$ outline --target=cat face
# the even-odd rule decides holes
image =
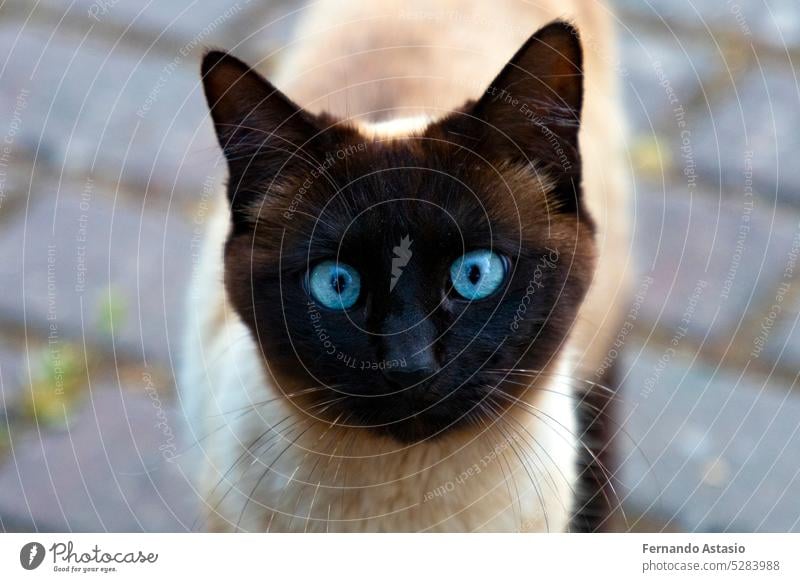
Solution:
[[[304,413],[337,424],[365,426],[405,442],[434,437],[489,417],[530,391],[531,378],[507,373],[519,369],[547,372],[557,358],[591,278],[594,252],[591,223],[580,197],[580,163],[577,142],[582,94],[581,51],[575,30],[559,22],[540,31],[527,42],[479,100],[409,136],[393,137],[371,134],[348,122],[306,113],[242,63],[224,53],[209,53],[202,66],[205,90],[230,173],[228,191],[234,224],[225,251],[225,285],[232,303],[261,347],[266,368],[278,387]]]

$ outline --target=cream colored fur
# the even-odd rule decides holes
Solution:
[[[479,95],[529,35],[556,17],[572,19],[581,32],[585,53],[586,89],[581,141],[586,202],[598,225],[599,266],[590,291],[551,384],[531,392],[509,421],[521,438],[515,438],[506,424],[447,436],[433,442],[406,446],[359,431],[293,422],[301,417],[275,384],[246,328],[228,305],[222,285],[222,248],[229,220],[223,203],[218,204],[192,286],[180,393],[195,444],[185,459],[204,504],[202,526],[215,531],[566,531],[576,488],[576,462],[581,446],[576,437],[575,402],[582,384],[569,377],[592,380],[616,331],[627,293],[628,234],[621,123],[615,92],[610,16],[603,5],[592,0],[557,1],[413,0],[330,0],[313,4],[273,81],[291,97],[314,112],[327,111],[359,122],[365,133],[401,135]],[[244,452],[264,432],[263,445]]]

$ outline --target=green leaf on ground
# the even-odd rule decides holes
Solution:
[[[99,313],[97,321],[98,330],[102,333],[109,336],[113,335],[113,331],[121,329],[124,326],[127,315],[127,303],[123,294],[112,286],[108,290],[102,297],[98,305]]]
[[[656,177],[670,172],[673,165],[673,161],[671,153],[668,147],[654,134],[637,136],[632,143],[630,151],[632,161],[637,171],[646,175]]]
[[[71,344],[65,343],[48,344],[31,363],[31,382],[24,401],[23,412],[30,421],[52,426],[64,426],[71,410],[86,385],[86,367],[82,352]]]

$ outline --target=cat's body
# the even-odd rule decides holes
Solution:
[[[523,403],[504,410],[501,423],[470,415],[468,426],[423,438],[381,434],[348,424],[351,413],[345,410],[320,422],[308,419],[303,409],[324,413],[337,397],[305,404],[302,393],[314,391],[278,358],[270,362],[269,341],[254,337],[256,324],[242,317],[242,302],[256,286],[239,295],[237,285],[221,283],[238,271],[229,264],[258,243],[228,244],[226,268],[222,250],[231,229],[231,216],[221,195],[193,284],[181,396],[196,444],[190,457],[199,494],[206,503],[203,527],[215,530],[276,531],[565,531],[586,493],[579,477],[581,459],[586,457],[577,405],[590,385],[574,378],[599,381],[597,374],[615,331],[627,289],[625,274],[628,254],[626,190],[608,13],[596,2],[494,2],[470,1],[426,2],[383,0],[375,2],[324,2],[317,4],[282,62],[276,85],[309,111],[351,120],[357,128],[333,154],[337,167],[357,165],[361,147],[373,153],[408,134],[418,135],[428,123],[478,97],[532,31],[559,16],[575,22],[583,40],[585,72],[581,144],[584,203],[596,227],[593,250],[561,250],[538,259],[538,269],[547,270],[556,261],[570,259],[588,290],[576,318],[562,317],[572,332],[553,342],[552,353],[538,367],[546,372],[534,381],[521,371],[509,381],[531,385],[515,396]],[[282,207],[285,228],[293,229],[309,200],[293,191]],[[569,232],[575,231],[575,246],[590,246],[570,221],[560,239],[566,246]],[[521,169],[502,166],[501,178],[513,186]],[[346,365],[354,357],[370,362],[364,353],[337,349]],[[319,327],[308,327],[320,350],[328,349]],[[414,148],[403,155],[381,154],[413,165]],[[426,253],[421,238],[412,243],[412,252]],[[270,308],[282,311],[285,291]],[[533,299],[539,282],[529,284]],[[308,316],[316,323],[313,307]]]

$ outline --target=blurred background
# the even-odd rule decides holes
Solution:
[[[175,460],[182,450],[173,380],[182,328],[183,296],[197,256],[207,202],[224,176],[199,83],[198,63],[206,47],[223,47],[251,63],[267,58],[264,73],[291,38],[302,3],[290,1],[7,0],[0,4],[0,313],[0,531],[181,531],[193,528],[197,500]],[[629,127],[629,152],[635,192],[636,292],[612,357],[621,365],[619,479],[629,529],[642,531],[800,531],[800,331],[797,326],[800,309],[800,6],[796,0],[615,0],[620,80]]]

